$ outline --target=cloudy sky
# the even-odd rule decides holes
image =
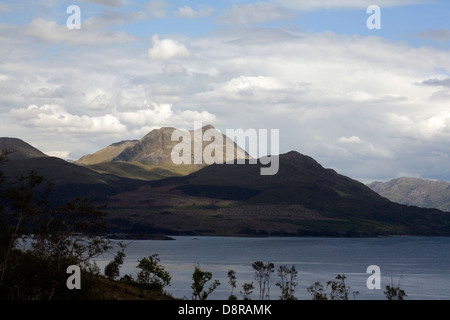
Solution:
[[[111,0],[34,0],[30,1],[0,1],[0,136],[18,137],[48,154],[73,160],[120,140],[141,138],[152,129],[167,125],[192,130],[195,121],[211,124],[223,132],[227,129],[280,129],[280,153],[292,150],[311,156],[324,166],[364,182],[407,176],[450,180],[450,2],[445,0],[277,0],[269,1],[221,0],[217,1]],[[373,3],[380,8],[380,29],[368,29],[367,22],[373,13],[366,10]],[[77,12],[66,9],[75,4],[80,10],[80,29],[67,28],[77,22],[72,15]]]

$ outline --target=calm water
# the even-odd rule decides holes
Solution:
[[[295,295],[299,299],[312,299],[306,288],[317,281],[324,283],[334,279],[338,273],[347,275],[346,283],[355,291],[359,291],[356,299],[364,300],[375,299],[385,299],[383,292],[385,286],[393,283],[396,287],[400,280],[400,286],[408,296],[404,299],[417,299],[450,300],[450,238],[438,237],[396,237],[355,239],[343,238],[252,238],[179,236],[175,241],[151,240],[127,241],[126,260],[121,269],[122,275],[129,274],[135,277],[137,272],[136,267],[139,259],[158,253],[161,263],[172,276],[171,286],[165,290],[178,298],[191,298],[191,279],[195,264],[200,263],[200,269],[213,272],[213,279],[220,279],[221,285],[210,295],[209,299],[226,299],[231,291],[226,272],[230,269],[236,270],[237,282],[237,289],[233,292],[241,299],[240,291],[243,283],[255,280],[251,264],[255,261],[274,262],[276,270],[279,265],[295,266],[298,272],[297,280],[298,284]],[[369,290],[365,284],[370,275],[366,273],[368,265],[378,265],[381,270],[381,290]],[[279,278],[274,272],[270,293],[271,299],[278,299],[280,291],[275,285]],[[101,270],[112,259],[114,252],[96,260]],[[258,288],[255,281],[255,289],[250,298],[257,299]]]

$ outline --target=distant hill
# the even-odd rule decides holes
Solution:
[[[34,171],[49,180],[53,186],[52,196],[55,201],[62,202],[75,199],[77,197],[90,197],[104,200],[107,196],[136,188],[142,183],[138,180],[126,179],[108,174],[101,174],[92,170],[66,161],[55,157],[50,157],[20,139],[12,138],[0,138],[0,150],[11,150],[6,162],[0,165],[0,169],[7,179],[13,179],[19,175],[28,173]]]
[[[7,156],[11,160],[21,160],[35,158],[44,157],[48,156],[42,152],[29,144],[17,138],[1,137],[0,140],[0,151],[8,151],[11,153]]]
[[[126,141],[114,144],[99,151],[91,155],[84,156],[74,163],[87,166],[99,172],[115,174],[123,177],[150,180],[167,177],[169,175],[175,176],[180,175],[185,175],[196,171],[206,166],[206,163],[198,164],[194,164],[194,147],[191,148],[191,164],[174,164],[171,158],[172,149],[180,142],[171,140],[172,134],[177,129],[172,127],[164,127],[162,128],[153,130],[139,140]],[[229,158],[223,157],[224,162],[237,158],[249,158],[248,154],[222,133],[222,144],[220,145],[225,151],[227,147],[235,151],[235,157]],[[212,141],[212,142],[201,141],[202,149],[211,144],[216,145],[221,142]],[[216,130],[212,125],[208,125],[198,129],[203,132],[210,129]],[[189,133],[193,144],[195,133],[192,129]]]
[[[83,165],[90,165],[102,163],[111,161],[120,154],[123,150],[127,148],[135,145],[139,140],[127,140],[125,141],[117,142],[92,154],[86,155],[75,161],[76,164]]]
[[[450,214],[437,210],[406,206],[394,203],[376,193],[362,183],[337,173],[333,170],[324,168],[312,158],[293,151],[279,156],[279,172],[272,176],[260,176],[261,164],[213,164],[187,176],[172,178],[151,182],[137,190],[113,196],[111,210],[113,216],[121,225],[144,230],[148,227],[152,230],[170,230],[170,232],[218,235],[315,235],[344,236],[367,236],[401,234],[420,235],[450,235]],[[127,212],[127,220],[121,220]],[[141,206],[145,202],[145,211]]]
[[[384,182],[374,182],[367,185],[373,190],[382,196],[387,198],[392,201],[403,204],[417,206],[427,208],[436,208],[445,211],[450,212],[450,182],[421,179],[417,178],[403,177]]]

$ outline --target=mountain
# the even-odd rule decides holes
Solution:
[[[450,182],[421,179],[417,178],[403,177],[384,182],[374,182],[367,185],[373,190],[382,196],[387,198],[393,202],[427,208],[436,208],[450,213]]]
[[[127,140],[123,141],[111,144],[111,145],[96,152],[92,154],[86,155],[74,162],[77,164],[86,166],[88,165],[92,165],[111,161],[120,154],[123,150],[127,148],[135,145],[139,140]]]
[[[188,131],[191,141],[191,148],[190,163],[186,164],[174,164],[171,157],[172,149],[181,142],[179,141],[172,141],[172,135],[176,128],[170,127],[165,127],[153,130],[139,140],[127,141],[114,144],[91,155],[84,156],[75,162],[78,164],[84,165],[99,172],[115,174],[124,177],[136,179],[149,180],[159,179],[169,176],[185,175],[196,171],[206,166],[205,162],[198,164],[194,164],[194,140],[202,137],[207,130],[211,130],[220,137],[222,141],[199,141],[203,151],[208,146],[212,147],[218,146],[223,150],[234,150],[235,156],[230,157],[224,154],[222,158],[224,162],[237,158],[249,158],[248,154],[223,134],[219,133],[212,125],[208,125],[196,130]]]
[[[0,164],[0,170],[8,180],[14,179],[15,177],[35,171],[39,175],[43,176],[52,183],[53,190],[52,195],[52,200],[59,202],[63,202],[75,199],[77,197],[89,197],[104,200],[107,196],[136,188],[142,183],[137,180],[127,179],[108,174],[102,174],[92,170],[66,161],[55,157],[49,157],[34,147],[19,139],[15,138],[0,138],[0,150],[11,150],[5,163]]]
[[[429,209],[395,203],[381,196],[362,183],[323,167],[312,158],[294,151],[279,155],[279,172],[274,175],[261,175],[261,167],[272,165],[263,157],[254,164],[247,159],[245,164],[212,164],[187,175],[170,177],[154,181],[123,178],[116,175],[102,173],[53,157],[49,157],[20,139],[0,138],[0,149],[12,150],[10,161],[1,164],[0,169],[8,180],[32,170],[45,177],[53,184],[52,200],[59,202],[71,200],[77,197],[91,197],[100,204],[108,203],[108,220],[111,232],[155,234],[230,235],[265,236],[269,235],[310,236],[348,236],[424,235],[450,236],[450,213],[435,209]],[[134,149],[139,144],[143,146],[156,137],[145,137],[133,146],[123,149],[135,160],[150,158],[158,153],[147,152],[153,148],[143,147],[141,153]],[[159,176],[172,175],[160,168]],[[155,140],[165,144],[164,134]],[[146,165],[134,161],[133,166]],[[117,162],[126,165],[131,163]]]
[[[47,155],[42,152],[29,144],[17,138],[1,137],[0,140],[0,151],[8,151],[11,153],[7,156],[11,160],[19,160],[30,159],[34,158],[47,157]]]
[[[450,214],[434,209],[427,209],[397,204],[379,195],[363,184],[329,169],[324,168],[312,158],[293,151],[279,156],[279,171],[276,175],[266,176],[260,174],[261,161],[256,164],[213,164],[184,177],[175,177],[154,181],[136,190],[112,196],[110,210],[113,225],[118,232],[124,228],[138,232],[157,232],[177,234],[230,235],[261,235],[324,236],[371,236],[401,234],[418,235],[450,235]]]

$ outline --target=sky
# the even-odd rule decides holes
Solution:
[[[450,0],[279,0],[267,1],[221,0],[217,1],[111,0],[32,0],[28,1],[0,1],[0,136],[20,138],[49,155],[74,160],[119,141],[141,138],[153,129],[168,126],[192,130],[195,122],[211,124],[224,133],[229,129],[279,129],[279,152],[284,153],[293,150],[312,157],[323,166],[362,182],[383,181],[403,176],[450,180]],[[367,10],[374,4],[380,11]]]

